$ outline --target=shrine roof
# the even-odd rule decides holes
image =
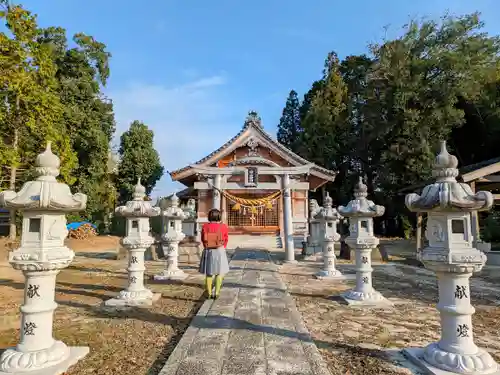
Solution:
[[[192,164],[174,171],[169,172],[171,178],[175,181],[181,180],[191,174],[193,166],[207,166],[215,162],[224,156],[232,152],[237,148],[245,146],[250,139],[254,139],[262,146],[267,147],[288,162],[293,166],[311,165],[311,173],[315,174],[326,181],[335,181],[336,172],[322,167],[308,161],[290,150],[276,140],[263,129],[260,118],[256,112],[250,111],[247,117],[243,127],[238,133],[219,148],[203,158]]]

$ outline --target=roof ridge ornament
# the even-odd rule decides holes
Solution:
[[[254,126],[260,128],[262,128],[262,123],[261,118],[258,114],[257,111],[251,110],[250,110],[247,115],[244,125],[244,128],[246,128],[250,126]]]
[[[258,140],[254,137],[252,137],[254,136],[250,137],[246,144],[246,145],[248,148],[247,156],[250,157],[254,157],[259,156],[258,150],[259,144]]]

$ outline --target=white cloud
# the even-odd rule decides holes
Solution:
[[[198,160],[222,145],[225,141],[236,133],[242,124],[231,121],[231,118],[242,118],[242,114],[232,105],[225,102],[221,89],[226,83],[225,76],[211,76],[194,80],[175,87],[170,87],[158,84],[150,84],[141,82],[131,83],[119,89],[110,90],[107,94],[113,101],[117,125],[116,139],[126,130],[132,121],[139,120],[148,125],[155,133],[155,147],[159,151],[162,162],[166,170],[175,170]],[[169,193],[179,185],[172,183],[169,175],[166,173],[158,185],[154,195],[163,195]]]

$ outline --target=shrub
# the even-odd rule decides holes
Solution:
[[[491,211],[484,221],[483,220],[483,225],[481,229],[481,233],[480,235],[482,240],[486,242],[495,243],[500,242],[500,212],[496,211]]]

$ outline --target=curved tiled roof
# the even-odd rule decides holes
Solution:
[[[203,158],[194,163],[194,165],[199,165],[209,160],[214,156],[222,152],[229,147],[247,130],[252,127],[258,131],[262,137],[274,145],[278,149],[299,163],[304,164],[312,164],[308,161],[290,150],[286,147],[271,137],[263,128],[261,123],[261,119],[255,111],[250,111],[248,114],[243,127],[238,133],[219,148]],[[328,175],[336,175],[336,172],[327,169],[314,164],[313,165],[314,170],[315,169]],[[177,170],[169,172],[171,176],[182,172],[192,167],[190,165]]]

